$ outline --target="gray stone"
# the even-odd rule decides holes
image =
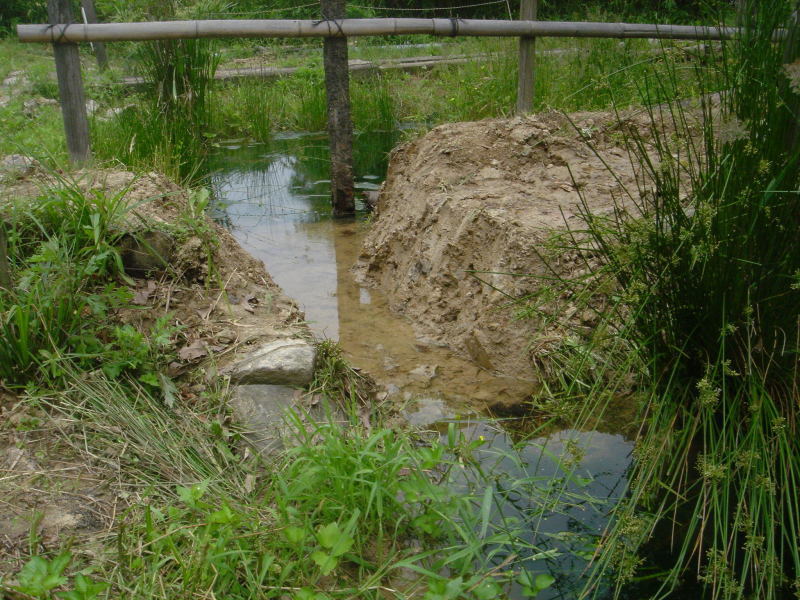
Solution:
[[[19,154],[12,154],[4,157],[0,162],[0,179],[6,179],[11,180],[31,174],[39,166],[39,162],[31,157]]]
[[[85,104],[88,117],[91,116],[100,109],[100,104],[96,101],[92,99],[88,99]]]
[[[289,432],[285,420],[286,412],[295,405],[296,390],[287,386],[273,385],[241,385],[234,387],[230,402],[234,417],[239,424],[244,428],[246,438],[264,457],[282,450],[285,446],[284,440]]]
[[[14,71],[9,73],[2,83],[3,87],[13,87],[22,84],[26,84],[27,80],[24,75],[24,71]]]
[[[313,380],[316,355],[316,348],[305,340],[294,338],[274,341],[261,346],[233,365],[230,370],[231,382],[235,384],[268,384],[305,386]]]
[[[407,411],[403,415],[410,425],[420,427],[427,426],[447,419],[452,418],[452,414],[443,400],[438,398],[423,398],[417,398],[417,408],[414,412]]]
[[[155,274],[166,273],[176,260],[176,245],[174,239],[167,233],[157,230],[151,230],[132,233],[126,233],[121,236],[116,245],[122,259],[123,265],[126,273],[135,277],[142,277]]]
[[[47,106],[56,106],[59,104],[57,100],[41,97],[26,99],[23,103],[23,114],[28,118],[34,118],[42,107]]]
[[[410,376],[418,380],[424,381],[428,381],[436,377],[438,369],[438,365],[421,365],[412,370],[408,372]]]
[[[129,104],[124,106],[108,108],[102,115],[98,116],[98,120],[105,121],[113,119],[119,116],[126,111],[135,107],[131,104]]]

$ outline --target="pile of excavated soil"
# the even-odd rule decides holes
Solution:
[[[609,113],[583,113],[566,116],[552,112],[532,116],[443,125],[393,151],[386,180],[380,194],[376,216],[354,271],[363,283],[380,287],[387,296],[393,309],[409,317],[419,338],[447,346],[492,371],[533,380],[552,346],[577,331],[593,326],[594,312],[580,310],[568,302],[558,304],[555,326],[547,316],[517,320],[521,305],[518,301],[540,290],[552,267],[561,275],[570,275],[585,266],[574,253],[563,253],[547,244],[555,233],[581,227],[578,187],[593,212],[612,212],[616,203],[632,203],[622,187],[635,194],[636,176],[622,138],[621,127],[631,127],[647,135],[646,116],[629,116],[623,126]],[[570,328],[564,327],[565,317],[571,318]]]

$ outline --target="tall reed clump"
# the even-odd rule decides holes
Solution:
[[[208,152],[211,127],[211,111],[210,94],[219,58],[213,42],[208,40],[160,40],[141,44],[138,48],[138,70],[145,83],[144,95],[139,105],[124,111],[112,122],[98,124],[97,153],[137,167],[152,169],[154,163],[161,170],[180,179],[190,179],[201,171]],[[161,4],[152,4],[151,11],[156,20],[169,20],[183,16],[172,1]]]
[[[680,597],[680,587],[694,581],[702,590],[691,597],[779,599],[800,596],[800,476],[798,344],[800,337],[800,170],[798,136],[800,76],[796,23],[791,20],[789,0],[751,0],[741,13],[745,32],[722,50],[721,66],[715,74],[698,68],[699,84],[727,91],[702,97],[699,110],[675,102],[651,109],[652,130],[645,136],[629,130],[628,145],[645,172],[635,211],[618,210],[612,218],[591,215],[584,197],[586,232],[625,296],[629,323],[624,333],[635,342],[648,366],[644,428],[637,442],[627,501],[617,508],[588,590],[600,590],[600,578],[613,573],[618,589],[636,579],[659,580],[659,584],[637,597]],[[642,557],[653,549],[653,536],[666,540],[669,567],[650,564]]]

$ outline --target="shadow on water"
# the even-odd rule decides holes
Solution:
[[[375,378],[411,424],[439,431],[443,436],[452,423],[468,438],[485,441],[474,452],[480,466],[477,471],[463,470],[463,485],[485,486],[489,480],[503,501],[497,518],[503,522],[523,522],[531,533],[530,544],[535,547],[526,566],[533,572],[550,572],[557,581],[537,598],[577,598],[589,556],[594,552],[607,525],[609,511],[624,492],[633,443],[624,434],[633,414],[627,410],[601,423],[596,431],[559,430],[524,434],[505,423],[482,416],[488,406],[504,395],[519,398],[531,391],[510,378],[498,377],[437,347],[416,340],[410,324],[390,311],[386,299],[376,290],[358,287],[350,271],[357,259],[366,225],[361,217],[346,222],[330,218],[327,138],[321,134],[295,134],[278,137],[268,145],[240,146],[232,142],[212,156],[210,182],[216,201],[212,215],[231,230],[244,249],[263,261],[276,282],[301,305],[315,334],[337,340],[352,362]],[[400,136],[394,132],[356,136],[355,171],[358,190],[377,189],[386,171],[388,153]],[[513,588],[510,597],[522,598],[520,589]]]

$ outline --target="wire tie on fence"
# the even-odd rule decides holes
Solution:
[[[450,20],[451,24],[451,32],[450,36],[452,37],[456,37],[457,36],[459,31],[458,18],[452,18],[451,16]]]
[[[57,30],[58,24],[48,24],[47,29],[50,30],[52,43],[67,43],[65,40],[66,33],[66,29],[69,24],[63,24],[61,28],[60,33],[56,37],[55,32],[59,30]]]
[[[343,21],[334,19],[334,23],[338,29],[339,33],[342,37],[346,37],[344,33],[343,28],[342,22]]]
[[[328,30],[329,34],[333,34],[331,30],[331,23],[337,28],[339,33],[341,37],[346,37],[346,36],[343,30],[343,24],[341,20],[333,19],[323,19],[321,20],[311,22],[315,28],[324,23],[328,24]],[[334,37],[333,35],[330,37]]]

